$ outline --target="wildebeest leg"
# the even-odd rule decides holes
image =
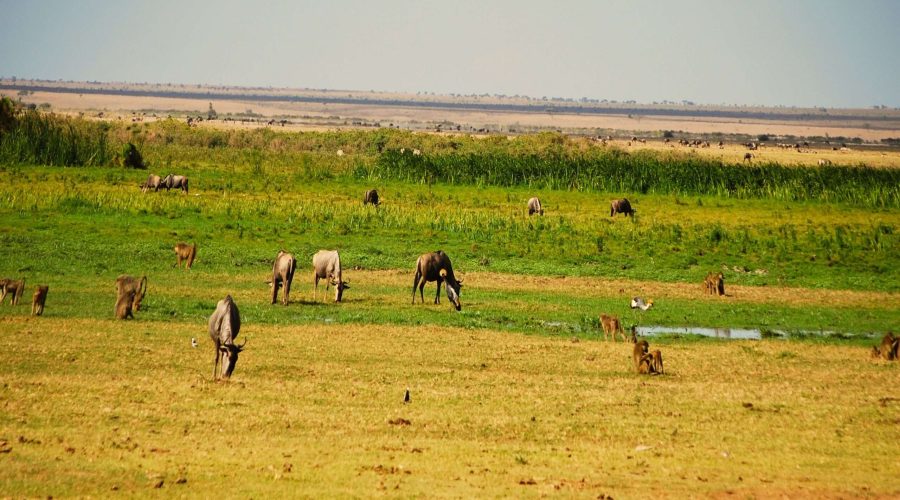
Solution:
[[[414,277],[414,283],[412,289],[412,304],[415,304],[415,294],[416,290],[419,286],[419,281],[421,277],[421,273],[417,270]],[[423,300],[424,303],[424,297],[422,300]]]
[[[214,366],[213,379],[215,380],[217,377],[219,361],[221,355],[220,350],[218,343],[214,344],[215,353]]]
[[[436,285],[436,295],[434,303],[439,305],[440,301],[440,291],[442,282],[441,280],[437,280]]]
[[[284,290],[282,299],[283,303],[283,305],[287,305],[289,300],[289,296],[291,281],[290,279],[284,279],[283,282]]]
[[[272,295],[271,304],[275,304],[277,301],[278,290],[280,282],[280,280],[277,274],[273,276],[272,284],[273,288]]]

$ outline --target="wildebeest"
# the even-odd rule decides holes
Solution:
[[[460,295],[463,280],[456,280],[449,257],[442,250],[421,255],[417,260],[413,289],[412,303],[415,304],[415,290],[419,289],[422,302],[424,303],[424,287],[426,282],[437,281],[435,304],[439,304],[441,283],[447,281],[446,292],[448,298],[453,304],[457,311],[461,310]]]
[[[831,160],[827,159],[819,159],[817,163],[818,163],[818,166],[828,166],[832,165],[832,164]]]
[[[542,207],[541,201],[537,197],[533,197],[529,199],[527,204],[529,217],[535,213],[537,213],[540,215],[544,215],[544,211]]]
[[[366,190],[364,197],[364,205],[371,204],[377,206],[380,204],[379,197],[378,193],[376,189]]]
[[[349,288],[349,284],[342,279],[342,271],[339,253],[337,251],[325,250],[320,250],[313,256],[312,261],[314,272],[314,300],[317,299],[317,292],[319,280],[324,279],[326,283],[326,293],[330,284],[335,286],[335,302],[341,302],[344,290]]]
[[[748,152],[744,154],[743,160],[747,162],[752,162],[753,154]]]
[[[160,187],[164,187],[162,184],[162,178],[159,176],[154,174],[150,174],[147,180],[143,183],[140,186],[142,192],[146,192],[153,188],[154,191],[158,191]]]
[[[287,306],[289,298],[289,294],[294,272],[296,268],[296,260],[293,255],[280,249],[273,264],[272,289],[273,287],[271,304],[277,303],[278,288],[284,286],[284,291],[282,298],[282,304]]]
[[[140,310],[141,304],[147,289],[147,277],[143,275],[140,279],[127,275],[120,275],[116,280],[116,290],[117,298],[115,308],[115,314],[117,319],[122,319],[133,318],[133,312]]]
[[[168,174],[161,182],[161,187],[165,187],[167,191],[171,189],[181,189],[186,195],[189,191],[188,184],[188,177],[180,175]]]
[[[631,206],[629,201],[625,198],[622,199],[612,200],[610,206],[610,216],[612,217],[618,213],[623,213],[627,216],[634,216],[635,211]]]
[[[25,289],[25,279],[16,280],[5,278],[0,280],[0,303],[2,303],[7,295],[11,295],[11,305],[17,305]]]
[[[245,347],[246,341],[240,345],[233,343],[239,333],[241,325],[239,310],[229,294],[223,299],[218,302],[216,308],[209,320],[208,327],[209,334],[214,344],[215,352],[215,360],[213,376],[216,380],[220,359],[222,365],[221,378],[229,378],[234,370],[239,354]]]

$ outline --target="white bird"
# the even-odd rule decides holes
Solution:
[[[645,311],[653,306],[653,300],[649,299],[646,303],[641,297],[634,297],[631,301],[631,308],[633,309],[640,308],[641,310]]]
[[[195,348],[199,345],[198,344],[197,339],[192,337],[191,340],[191,346]]]

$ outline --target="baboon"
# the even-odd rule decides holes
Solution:
[[[900,336],[894,336],[891,331],[883,336],[880,346],[873,347],[872,352],[872,358],[882,358],[889,361],[897,360],[899,355],[898,350],[900,350]]]
[[[711,272],[706,277],[704,283],[708,294],[717,294],[721,296],[725,295],[724,284],[724,276],[722,272],[715,273]]]
[[[32,316],[38,316],[42,315],[49,287],[45,285],[38,285],[33,295],[32,306]]]
[[[616,333],[620,333],[624,342],[626,340],[626,336],[620,320],[617,316],[602,314],[600,316],[600,322],[604,332],[604,338],[611,336],[614,343],[616,339]]]
[[[125,290],[117,287],[117,300],[115,306],[115,315],[117,319],[123,319],[134,318],[133,313],[133,304],[135,297],[135,290]]]
[[[116,319],[122,319],[133,318],[133,312],[140,310],[141,303],[146,293],[147,287],[147,279],[144,275],[140,279],[127,275],[121,275],[116,280],[116,285],[117,299],[115,309]]]
[[[662,355],[660,350],[654,350],[651,354],[649,351],[649,343],[645,340],[638,341],[636,337],[636,329],[632,328],[633,355],[633,360],[636,372],[640,374],[664,374]]]
[[[651,373],[664,374],[663,362],[660,350],[654,350],[652,354],[651,369]]]
[[[15,280],[5,278],[0,280],[0,303],[1,305],[8,293],[11,295],[11,305],[18,305],[20,299],[25,290],[25,279]]]
[[[648,354],[649,347],[649,343],[645,340],[635,341],[633,348],[633,359],[635,366],[635,368],[638,373],[642,373],[641,370],[641,364],[644,359]],[[649,362],[647,367],[649,368]]]
[[[176,254],[177,261],[173,267],[180,267],[183,261],[185,261],[185,269],[191,269],[192,264],[196,257],[197,245],[189,245],[183,242],[180,242],[174,246],[174,251]]]

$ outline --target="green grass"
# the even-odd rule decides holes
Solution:
[[[691,204],[669,196],[635,195],[638,219],[608,218],[605,195],[560,191],[541,191],[548,215],[528,218],[523,208],[531,189],[378,183],[385,203],[378,209],[361,205],[361,194],[370,184],[339,175],[320,181],[270,166],[270,178],[230,189],[225,185],[247,176],[254,166],[233,169],[226,177],[212,164],[181,170],[192,178],[193,194],[140,193],[136,185],[144,174],[120,169],[13,167],[0,171],[0,275],[27,278],[29,285],[51,283],[51,314],[103,319],[111,312],[111,284],[118,274],[148,275],[151,286],[145,317],[166,321],[199,321],[224,293],[241,294],[249,321],[275,324],[321,322],[399,324],[434,324],[552,334],[595,335],[598,312],[623,314],[627,322],[676,326],[722,326],[798,330],[834,330],[857,335],[900,327],[894,298],[884,304],[779,303],[737,300],[710,302],[681,296],[657,297],[657,307],[646,320],[627,309],[628,296],[642,294],[639,287],[625,292],[601,288],[588,295],[537,290],[494,289],[490,282],[466,281],[463,315],[409,307],[412,266],[419,254],[441,248],[451,256],[458,274],[495,273],[529,276],[576,276],[696,284],[697,299],[702,297],[699,283],[709,270],[725,268],[727,286],[786,286],[810,289],[851,289],[894,294],[900,285],[895,213],[818,204],[708,198]],[[405,277],[395,281],[358,272],[345,307],[311,307],[301,304],[286,311],[268,308],[268,280],[273,256],[282,248],[295,253],[301,265],[295,289],[308,299],[310,256],[319,248],[338,248],[350,279],[355,266],[367,270],[401,270]],[[199,260],[189,278],[172,268],[174,243],[184,240],[199,243]],[[276,193],[266,189],[274,183],[281,187]]]

